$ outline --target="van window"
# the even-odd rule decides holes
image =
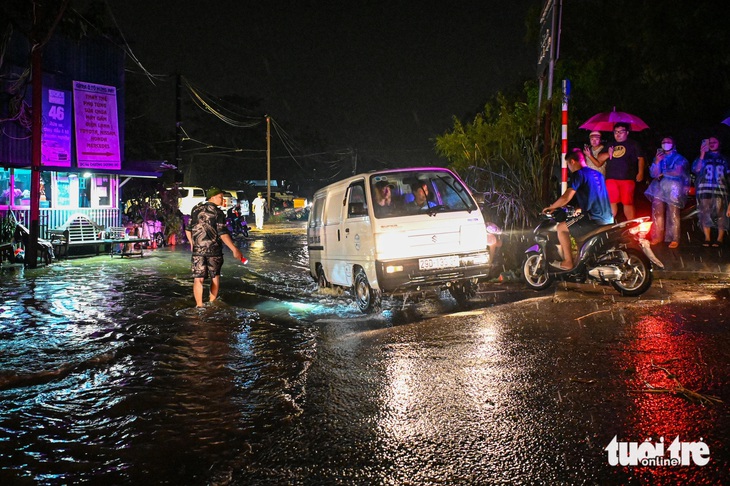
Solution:
[[[311,212],[311,216],[309,224],[310,227],[321,227],[322,225],[324,209],[325,197],[320,197],[315,199]]]
[[[378,173],[371,176],[370,183],[372,190],[371,196],[374,206],[374,213],[377,218],[384,218],[405,216],[413,214],[464,211],[473,211],[478,209],[465,186],[448,171],[418,169],[420,170],[407,170],[384,173]]]
[[[359,181],[348,187],[348,218],[366,216],[368,213],[367,201],[365,195],[364,182]]]

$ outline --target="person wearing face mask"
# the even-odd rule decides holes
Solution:
[[[725,234],[728,229],[728,213],[726,209],[729,203],[730,181],[730,164],[728,160],[720,151],[720,142],[716,136],[711,136],[702,142],[699,156],[692,165],[692,171],[696,176],[695,187],[699,213],[699,220],[703,230],[705,240],[703,246],[709,246],[718,247],[723,244]],[[711,236],[712,228],[718,228],[717,239],[712,243]]]
[[[650,175],[654,180],[645,192],[646,197],[652,202],[652,215],[653,223],[651,244],[657,244],[664,241],[669,243],[669,248],[673,249],[679,247],[680,225],[680,210],[685,206],[690,185],[689,168],[688,160],[677,152],[673,137],[667,136],[662,139],[661,146],[649,169]]]

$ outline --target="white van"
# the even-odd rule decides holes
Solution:
[[[175,188],[166,188],[167,191],[172,191],[177,189],[179,197],[178,200],[178,207],[183,215],[190,215],[193,207],[201,202],[205,202],[207,199],[205,190],[199,187],[192,187],[182,186]]]
[[[362,312],[369,313],[378,308],[381,293],[392,295],[431,289],[448,289],[460,305],[475,293],[478,278],[487,276],[490,264],[487,248],[487,234],[483,217],[475,200],[459,177],[448,169],[425,167],[373,172],[354,176],[323,188],[315,193],[307,230],[310,273],[321,288],[335,286],[351,289],[356,303]],[[378,201],[383,194],[379,188],[386,186],[384,205]]]
[[[181,186],[176,188],[179,196],[178,199],[178,208],[183,215],[189,216],[193,208],[199,203],[207,201],[207,191],[199,187]],[[235,194],[224,190],[224,198],[221,208],[224,212],[230,207],[235,204],[236,197]],[[175,188],[166,188],[165,191],[173,191]]]

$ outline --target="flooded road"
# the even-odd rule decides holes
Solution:
[[[459,313],[450,297],[416,305],[385,304],[383,313],[365,318],[346,296],[319,294],[309,274],[302,232],[260,235],[241,246],[251,263],[244,267],[228,257],[223,269],[221,301],[198,313],[193,306],[188,252],[181,248],[155,250],[143,259],[113,259],[103,256],[68,260],[40,269],[2,268],[0,272],[0,484],[472,484],[530,482],[561,484],[665,483],[682,478],[698,484],[727,480],[728,445],[728,320],[716,298],[666,307],[664,296],[626,304],[580,293],[569,314],[564,300],[505,285],[483,293],[472,309]],[[604,449],[615,434],[621,440],[642,442],[652,433],[710,444],[711,464],[666,470],[666,474],[609,466]],[[665,385],[653,364],[678,373],[684,384],[725,400],[723,405],[692,404],[677,396],[630,393],[647,382]],[[702,326],[706,318],[720,326]]]

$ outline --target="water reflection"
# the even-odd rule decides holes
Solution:
[[[659,444],[663,437],[665,452],[676,437],[685,442],[705,441],[712,450],[720,450],[724,445],[711,435],[708,425],[716,422],[717,407],[705,407],[700,403],[692,401],[689,396],[676,393],[682,386],[688,389],[713,393],[712,370],[703,359],[703,350],[708,349],[708,335],[700,329],[692,329],[698,323],[688,323],[686,318],[672,311],[671,307],[663,307],[651,315],[643,317],[635,326],[635,334],[630,344],[619,356],[619,361],[628,371],[627,389],[633,392],[632,409],[628,410],[624,434],[618,434],[618,441]],[[646,484],[702,483],[701,467],[625,467],[628,477]]]
[[[221,301],[200,312],[190,312],[193,305],[188,253],[183,249],[154,251],[143,259],[111,259],[102,256],[70,260],[30,271],[19,267],[0,269],[0,462],[2,483],[25,481],[58,484],[82,483],[204,483],[227,463],[237,462],[271,425],[299,415],[309,365],[313,357],[315,336],[309,314],[325,315],[329,301],[310,296],[313,282],[303,269],[301,242],[296,239],[250,245],[251,267],[225,262]]]

